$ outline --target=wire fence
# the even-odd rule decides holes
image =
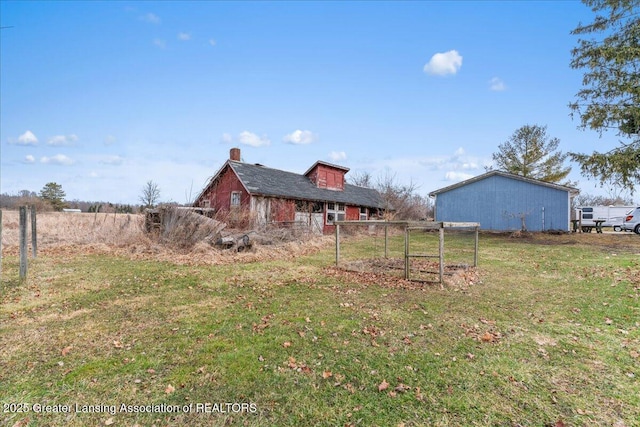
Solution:
[[[478,223],[409,222],[391,221],[337,221],[336,226],[336,266],[348,270],[390,275],[403,279],[418,281],[443,283],[444,276],[459,270],[477,266],[478,248]]]

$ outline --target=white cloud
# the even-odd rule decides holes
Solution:
[[[466,180],[474,177],[475,175],[462,172],[454,171],[448,171],[445,175],[445,180],[447,181],[458,182]]]
[[[328,157],[334,162],[342,161],[347,159],[347,155],[346,152],[342,151],[333,151],[329,153]]]
[[[181,32],[177,34],[177,39],[181,41],[187,41],[191,40],[191,36],[189,33]]]
[[[452,155],[445,155],[425,157],[416,159],[403,159],[405,164],[394,164],[395,170],[415,170],[411,163],[414,162],[419,166],[415,173],[421,173],[419,170],[434,172],[444,173],[446,180],[453,181],[457,181],[478,175],[484,172],[482,165],[487,162],[479,158],[468,154],[464,148],[460,147],[454,151]]]
[[[496,77],[493,77],[489,82],[491,92],[492,91],[503,91],[507,88],[505,84],[500,78]]]
[[[463,57],[455,50],[451,50],[447,52],[434,54],[429,61],[424,67],[424,72],[434,75],[439,75],[456,74],[462,65]]]
[[[32,155],[26,155],[24,161],[24,163],[34,163],[35,161],[35,157]]]
[[[99,161],[100,164],[109,165],[120,165],[124,162],[124,158],[120,156],[116,155],[105,155],[100,158]]]
[[[153,44],[159,48],[164,49],[166,48],[166,43],[164,40],[160,39],[154,39],[153,42]]]
[[[464,170],[478,170],[480,169],[480,165],[477,162],[473,161],[467,161],[469,162],[464,162],[459,166]]]
[[[256,147],[264,146],[268,146],[272,143],[265,134],[261,137],[254,133],[248,131],[244,131],[239,134],[238,138],[238,142],[242,144],[251,146]]]
[[[438,157],[434,157],[422,158],[416,161],[422,167],[429,171],[434,171],[441,170],[448,161],[448,159],[441,156],[436,156]]]
[[[57,135],[52,137],[48,140],[47,144],[53,146],[64,146],[71,145],[72,143],[77,141],[78,139],[77,135],[73,134],[69,134],[71,135]]]
[[[104,144],[107,145],[111,145],[115,143],[116,141],[116,140],[115,136],[111,135],[107,135],[104,140]]]
[[[216,46],[217,43],[215,39],[209,39],[208,42],[210,46]]]
[[[314,142],[318,137],[310,131],[306,130],[296,130],[289,134],[284,136],[283,141],[287,143],[300,145],[307,144]]]
[[[38,141],[37,137],[29,130],[27,130],[27,131],[18,137],[17,141],[9,141],[10,143],[14,143],[18,145],[25,145],[23,146],[32,145],[37,145]]]
[[[67,166],[73,164],[73,160],[67,156],[62,154],[57,154],[57,155],[50,157],[46,157],[46,156],[41,158],[40,162],[44,164],[51,164]]]
[[[160,24],[162,22],[161,21],[160,17],[153,13],[145,13],[147,14],[141,16],[140,19],[141,20],[148,23],[156,24]]]

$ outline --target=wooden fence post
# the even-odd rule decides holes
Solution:
[[[21,206],[19,209],[19,249],[20,255],[19,277],[21,281],[26,279],[27,273],[27,211],[26,206]]]
[[[32,254],[33,258],[36,258],[37,254],[37,238],[36,215],[36,209],[35,205],[31,205],[31,232],[32,250]]]
[[[474,257],[474,267],[477,267],[478,265],[478,256],[479,236],[479,226],[476,226],[475,229],[475,238]]]

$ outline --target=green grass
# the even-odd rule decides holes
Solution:
[[[98,255],[57,257],[42,255],[30,265],[28,281],[19,284],[17,258],[4,257],[0,295],[0,378],[1,426],[159,425],[340,426],[348,425],[463,426],[556,426],[640,426],[640,239],[629,234],[610,236],[539,236],[522,240],[482,234],[480,241],[480,283],[468,287],[394,286],[393,280],[376,283],[333,270],[333,248],[292,260],[218,266],[187,266]],[[189,412],[132,413],[121,410],[120,405],[187,405]],[[71,413],[33,413],[36,405],[71,405]],[[100,413],[75,412],[75,405],[99,405]],[[204,413],[204,404],[217,404],[224,412]],[[229,412],[225,403],[243,404],[243,412]]]

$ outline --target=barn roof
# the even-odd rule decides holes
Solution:
[[[228,165],[234,171],[249,193],[257,195],[289,198],[291,199],[313,201],[334,202],[367,207],[384,208],[384,203],[380,195],[376,190],[344,183],[344,191],[319,188],[306,176],[294,173],[258,165],[228,160]]]
[[[576,194],[580,191],[576,188],[553,183],[548,182],[526,177],[519,175],[497,170],[493,170],[477,176],[443,188],[430,192],[428,197],[433,197],[438,195],[482,180],[494,176],[500,176],[511,179],[518,180],[532,184],[548,187],[575,194]]]

